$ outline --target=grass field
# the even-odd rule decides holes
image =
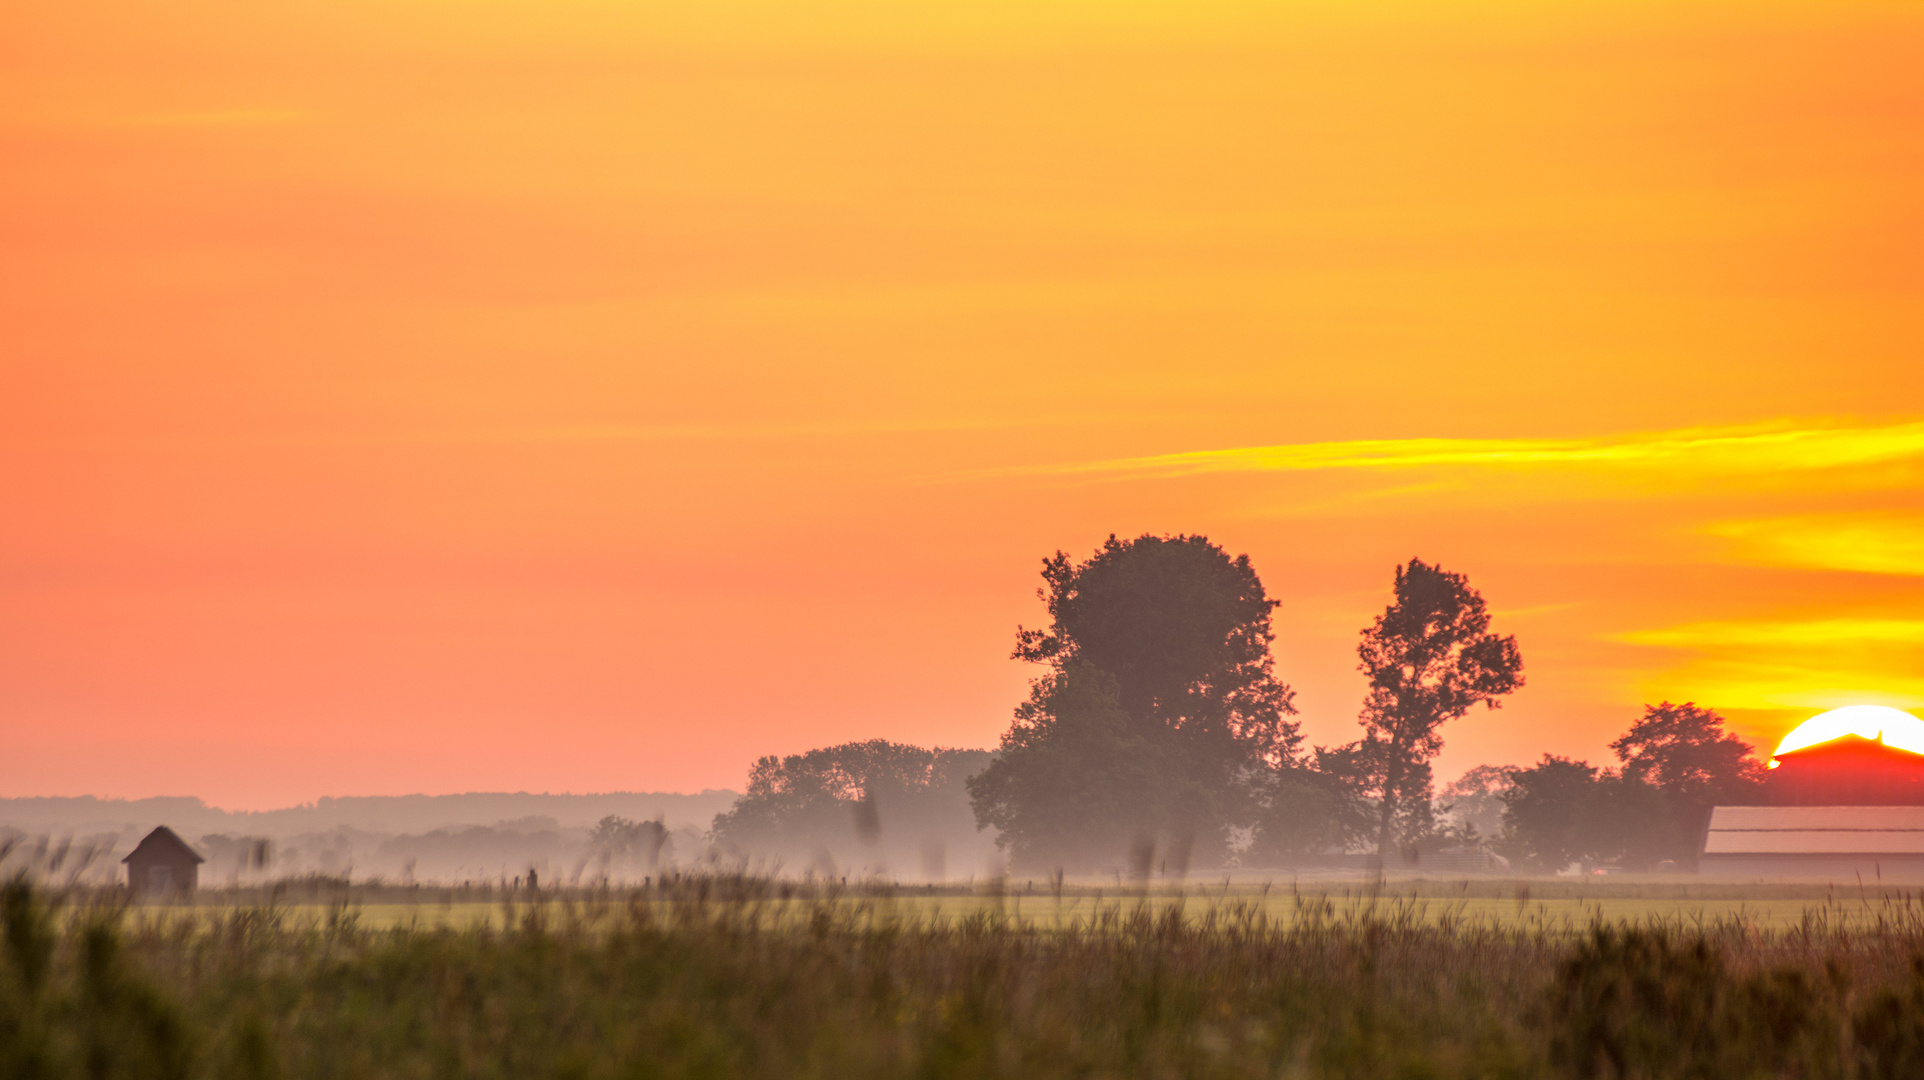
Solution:
[[[1292,925],[1320,903],[1325,918],[1397,917],[1433,924],[1473,923],[1577,933],[1597,921],[1693,928],[1725,923],[1780,929],[1814,923],[1873,924],[1924,904],[1924,884],[1723,881],[1673,875],[1599,879],[1541,878],[1391,878],[1380,883],[1354,877],[1249,878],[1133,887],[1091,880],[1066,882],[1058,893],[1047,880],[940,886],[856,886],[796,890],[789,898],[765,897],[764,916],[781,923],[800,917],[823,895],[833,896],[873,914],[914,923],[963,919],[984,912],[1037,929],[1064,929],[1089,921],[1096,910],[1145,904],[1156,913],[1179,907],[1191,921],[1227,904],[1255,910],[1277,925]],[[273,906],[291,921],[317,925],[343,906],[367,929],[504,927],[518,918],[530,895],[509,890],[322,885],[277,900],[268,889],[204,890],[191,911]],[[549,905],[599,902],[604,895],[592,889],[561,889],[540,894]],[[181,912],[175,905],[135,910],[136,917],[171,918]]]
[[[205,892],[195,905],[126,907],[115,893],[48,894],[14,882],[0,898],[0,1077],[580,1077],[1912,1077],[1924,1075],[1924,900],[1900,889],[1722,883],[1684,879],[1585,881],[1554,879],[1235,882],[1128,891],[1073,881],[1057,891],[1015,882],[965,888],[810,887],[739,877],[689,877],[637,889],[494,893],[305,882],[263,891]]]

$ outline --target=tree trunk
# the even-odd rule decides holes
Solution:
[[[1383,795],[1381,803],[1377,857],[1377,866],[1379,873],[1387,870],[1387,856],[1391,846],[1397,799],[1404,772],[1401,747],[1400,739],[1391,741],[1388,760],[1385,764]]]

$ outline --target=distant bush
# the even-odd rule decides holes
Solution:
[[[876,739],[811,750],[800,755],[761,757],[751,769],[747,791],[732,809],[715,817],[711,836],[722,849],[755,864],[825,877],[882,875],[933,880],[972,875],[984,867],[995,837],[979,832],[969,806],[965,780],[986,767],[992,756],[984,750],[925,748]]]

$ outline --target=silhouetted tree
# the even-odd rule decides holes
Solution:
[[[1722,803],[1742,802],[1756,796],[1764,771],[1748,744],[1725,730],[1723,720],[1713,712],[1690,703],[1679,705],[1666,702],[1648,707],[1630,730],[1611,744],[1622,766],[1619,770],[1598,769],[1586,763],[1546,756],[1535,768],[1510,771],[1512,786],[1504,796],[1507,850],[1551,871],[1573,863],[1608,864],[1648,868],[1669,864],[1684,867],[1694,864],[1710,807]]]
[[[1506,853],[1540,870],[1557,871],[1572,865],[1617,865],[1648,868],[1676,849],[1676,821],[1669,801],[1654,787],[1613,770],[1600,769],[1585,762],[1547,755],[1534,767],[1511,771],[1512,786],[1500,795],[1505,804],[1505,833],[1501,846]]]
[[[1598,814],[1603,808],[1598,784],[1599,770],[1586,762],[1545,754],[1537,766],[1512,771],[1510,786],[1500,795],[1505,806],[1505,848],[1511,855],[1541,870],[1556,871],[1593,855],[1597,847]]]
[[[1382,859],[1390,849],[1400,813],[1419,806],[1427,813],[1430,797],[1428,762],[1442,749],[1440,727],[1480,703],[1497,709],[1501,697],[1524,685],[1521,657],[1514,638],[1488,633],[1490,620],[1483,597],[1461,576],[1415,559],[1396,570],[1393,602],[1364,634],[1359,645],[1360,669],[1369,679],[1369,690],[1360,719],[1367,732],[1362,744],[1377,763],[1378,855]]]
[[[1124,542],[1113,536],[1087,561],[1075,564],[1065,552],[1044,561],[1042,591],[1052,621],[1045,630],[1019,629],[1013,657],[1049,666],[1005,736],[994,765],[970,783],[978,821],[997,826],[1017,860],[1077,862],[1104,850],[1118,853],[1145,831],[1160,834],[1178,848],[1193,840],[1210,852],[1221,850],[1229,825],[1246,822],[1254,810],[1255,779],[1296,760],[1301,742],[1289,688],[1273,676],[1271,601],[1245,555],[1233,559],[1203,536],[1143,537]],[[1078,803],[1058,797],[1061,790],[1076,790],[1095,801]]]
[[[1043,563],[1046,588],[1037,593],[1047,604],[1052,624],[1046,631],[1020,628],[1013,658],[1060,667],[1078,660],[1108,673],[1116,682],[1118,702],[1125,713],[1154,728],[1181,730],[1193,740],[1233,746],[1236,759],[1280,761],[1299,745],[1292,691],[1273,677],[1271,601],[1245,554],[1233,559],[1203,536],[1158,537],[1145,535],[1124,543],[1112,535],[1094,557],[1078,566],[1062,551]]]
[[[1647,861],[1670,860],[1693,863],[1710,809],[1716,805],[1749,802],[1758,796],[1767,770],[1750,745],[1725,729],[1724,720],[1713,711],[1688,702],[1678,706],[1667,701],[1645,707],[1643,717],[1611,745],[1621,763],[1624,782],[1645,785],[1655,791],[1667,808],[1670,826],[1659,831],[1639,854]]]
[[[1073,662],[1039,682],[1034,696],[1018,708],[1014,726],[1004,735],[995,762],[968,783],[978,824],[996,827],[1015,864],[1026,867],[1085,867],[1097,852],[1120,857],[1122,842],[1163,829],[1181,805],[1207,801],[1209,793],[1192,790],[1180,769],[1174,769],[1139,723],[1122,710],[1114,677],[1090,665]]]
[[[1725,729],[1725,721],[1717,713],[1688,702],[1678,706],[1667,701],[1657,705],[1646,705],[1643,717],[1611,745],[1622,764],[1623,775],[1648,784],[1679,802],[1709,806],[1753,797],[1766,774],[1765,765],[1755,756],[1753,747]]]

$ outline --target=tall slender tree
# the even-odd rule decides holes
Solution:
[[[1462,575],[1414,559],[1396,570],[1393,601],[1362,635],[1359,668],[1369,679],[1369,690],[1359,719],[1366,731],[1364,743],[1378,755],[1381,799],[1378,810],[1378,860],[1386,859],[1399,811],[1412,794],[1413,782],[1428,786],[1430,760],[1442,749],[1441,725],[1466,714],[1476,704],[1499,708],[1500,699],[1523,685],[1522,660],[1514,637],[1490,634],[1486,602]]]

